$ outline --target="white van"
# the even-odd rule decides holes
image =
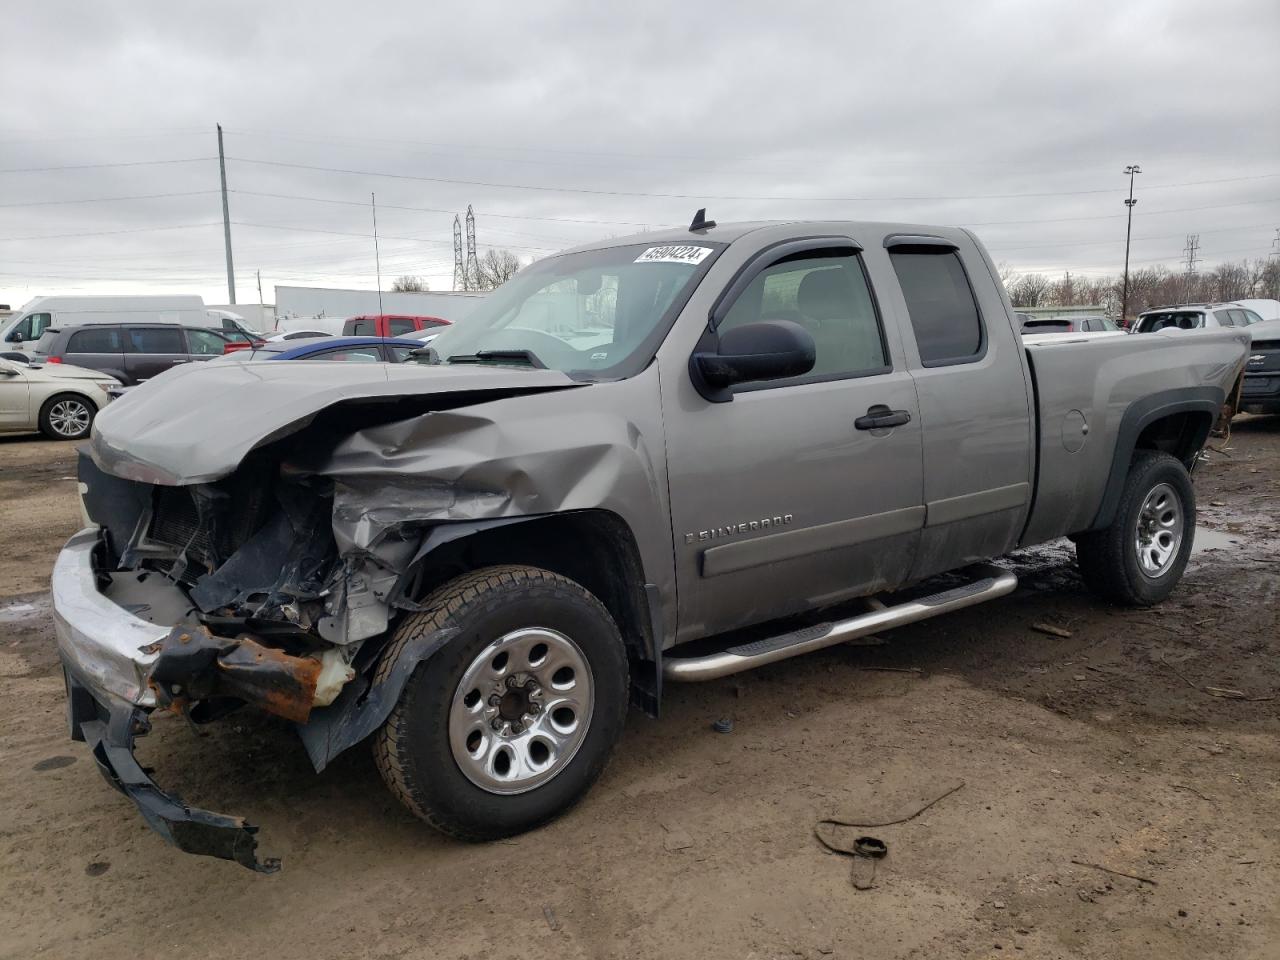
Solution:
[[[14,313],[0,330],[0,350],[29,353],[46,329],[104,323],[140,322],[145,323],[172,323],[197,327],[211,327],[217,330],[242,328],[234,314],[221,310],[216,318],[208,312],[200,296],[183,295],[179,296],[49,296],[36,298]]]

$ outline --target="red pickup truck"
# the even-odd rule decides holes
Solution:
[[[450,325],[450,321],[439,317],[408,315],[369,315],[348,318],[344,323],[342,333],[348,336],[364,336],[395,337],[422,330]]]

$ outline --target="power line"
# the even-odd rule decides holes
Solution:
[[[14,203],[6,203],[0,204],[0,208],[14,208],[35,207],[89,203],[176,198],[218,193],[217,189],[166,193],[104,197],[84,198],[61,200],[34,201]]]
[[[1118,239],[1107,239],[1105,240],[1080,240],[1058,241],[1042,243],[1023,244],[1015,247],[998,244],[989,245],[988,249],[997,250],[1017,250],[1095,245],[1119,244],[1125,241]],[[1266,228],[1270,229],[1271,223],[1265,223],[1245,226],[1204,230],[1199,233],[1208,234],[1225,233]],[[1171,239],[1186,236],[1182,233],[1131,238],[1134,241],[1146,241]]]
[[[233,225],[277,230],[327,234],[340,236],[359,237],[369,240],[371,235],[307,227],[246,222],[242,221],[232,221]],[[391,239],[446,246],[452,245],[450,241],[408,236],[400,236],[380,234],[383,239]],[[512,244],[508,244],[510,247],[538,252],[553,251],[560,248]]]
[[[630,221],[560,217],[546,217],[527,215],[499,214],[481,210],[484,216],[494,218],[599,225],[612,225],[646,227],[655,225],[652,220],[644,221]],[[329,204],[363,206],[362,202],[357,201],[299,195],[236,190],[232,189],[231,193],[258,197],[324,203]],[[383,209],[392,209],[406,211],[453,214],[454,211],[441,208],[385,204]],[[679,226],[679,224],[657,224],[657,226]]]
[[[1096,216],[978,222],[967,221],[963,224],[955,224],[972,227],[983,226],[1036,224],[1049,223],[1094,221],[1126,218],[1126,214],[1094,215]],[[1239,206],[1250,206],[1268,203],[1280,202],[1280,197],[1260,199],[1186,208],[1177,208],[1162,210],[1152,210],[1145,213],[1146,217],[1169,214],[1221,209]]]
[[[31,236],[23,237],[0,238],[0,242],[22,242],[53,239],[60,239],[80,237],[90,237],[186,229],[221,225],[220,221],[200,223],[136,228],[118,230]]]
[[[838,203],[861,202],[930,202],[999,199],[1010,199],[1115,194],[1114,189],[949,196],[846,197],[813,197],[660,193],[494,182],[331,167],[280,161],[238,157],[230,157],[236,162],[312,171],[436,183],[506,189],[519,189],[543,192],[690,200],[817,202]],[[1280,177],[1279,172],[1242,177],[1153,185],[1146,189],[1161,189],[1253,180]]]
[[[218,159],[215,157],[206,157],[102,163],[22,168],[15,168],[0,170],[0,174],[15,174],[39,172],[128,167],[202,162]]]

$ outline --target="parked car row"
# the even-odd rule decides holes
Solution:
[[[1152,333],[1167,329],[1183,330],[1249,327],[1262,321],[1280,319],[1280,300],[1250,299],[1240,301],[1171,305],[1152,308],[1139,314],[1127,331],[1131,333]],[[1024,313],[1018,313],[1022,334],[1126,332],[1112,320],[1100,315],[1069,315],[1037,317]]]
[[[242,316],[223,310],[206,308],[200,296],[148,296],[48,296],[35,298],[14,314],[0,330],[0,342],[8,352],[31,353],[46,330],[104,324],[147,323],[214,329],[233,338],[252,334],[244,325]]]

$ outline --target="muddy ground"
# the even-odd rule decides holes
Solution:
[[[285,724],[241,714],[197,737],[179,721],[161,721],[138,751],[160,780],[192,800],[260,823],[262,852],[284,858],[284,872],[269,877],[172,851],[147,830],[130,804],[103,782],[81,744],[68,742],[45,584],[58,545],[77,527],[71,446],[33,439],[0,439],[0,905],[0,957],[241,957],[314,958],[843,957],[1280,958],[1280,566],[1280,418],[1238,420],[1233,438],[1198,471],[1202,545],[1178,594],[1150,613],[1108,609],[1084,592],[1065,543],[1015,558],[1023,586],[1010,598],[889,634],[885,646],[838,648],[702,686],[670,687],[661,721],[633,714],[616,760],[583,804],[554,824],[512,841],[479,847],[448,841],[411,818],[384,790],[366,749],[355,748],[317,777]],[[814,840],[815,821],[827,816],[878,822],[902,818],[960,782],[964,786],[910,821],[868,831],[889,844],[869,890],[853,889],[850,859],[828,853]],[[728,735],[710,729],[722,716],[736,724]],[[1068,630],[1068,638],[1036,631],[1036,623]]]

